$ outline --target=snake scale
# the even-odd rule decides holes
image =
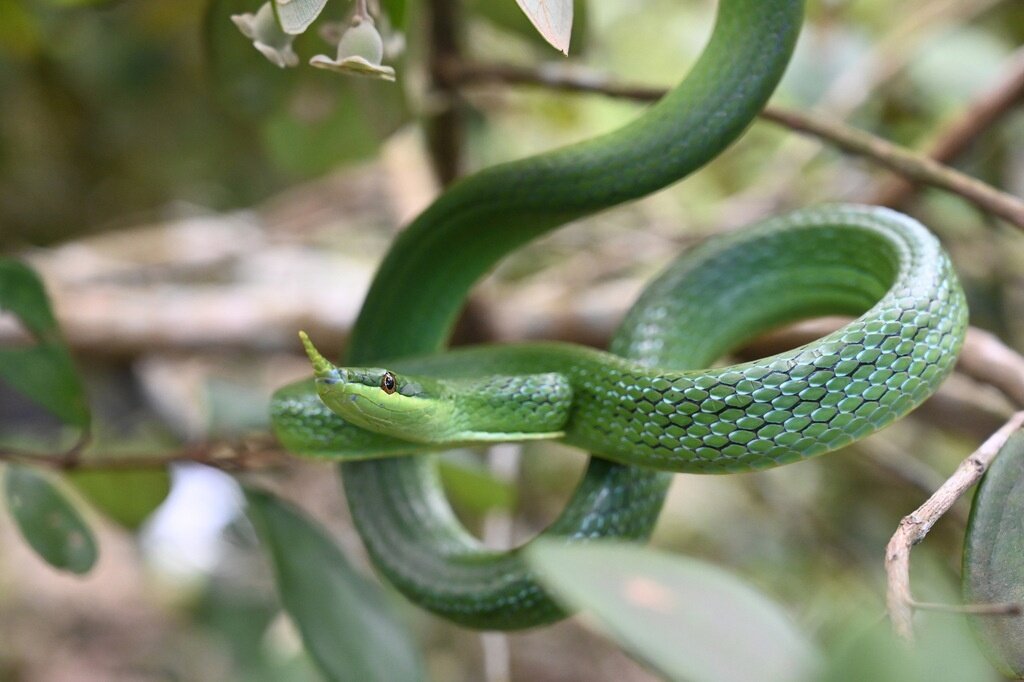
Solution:
[[[352,334],[344,369],[330,364],[306,341],[318,377],[283,388],[273,398],[274,431],[289,450],[342,460],[342,478],[354,521],[377,568],[409,599],[460,624],[483,629],[518,629],[551,622],[565,615],[526,567],[518,550],[485,549],[452,514],[430,457],[401,456],[466,443],[552,437],[595,453],[565,510],[542,535],[570,539],[647,538],[661,508],[672,472],[725,473],[763,469],[823,454],[893,422],[929,396],[952,368],[965,332],[967,309],[957,278],[936,239],[916,221],[887,209],[838,205],[804,209],[710,241],[679,258],[647,288],[622,322],[608,353],[566,344],[543,343],[484,347],[440,353],[470,287],[505,254],[566,222],[653,192],[698,169],[739,136],[770,97],[789,59],[803,18],[800,0],[721,0],[711,40],[685,80],[635,121],[614,132],[567,148],[483,170],[453,185],[399,235],[377,272]],[[702,370],[756,334],[786,322],[821,314],[858,315],[849,325],[818,341],[760,361]]]

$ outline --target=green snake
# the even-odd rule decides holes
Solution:
[[[655,191],[701,167],[741,134],[771,95],[788,61],[803,17],[800,0],[722,0],[711,40],[685,80],[637,120],[613,133],[566,148],[484,170],[453,185],[397,238],[378,271],[350,338],[345,368],[329,364],[305,338],[317,378],[286,387],[275,394],[272,410],[275,432],[287,448],[303,454],[341,459],[344,486],[354,521],[377,568],[409,599],[460,624],[485,629],[516,629],[548,623],[565,615],[527,568],[518,550],[487,550],[455,520],[430,457],[398,457],[468,443],[555,437],[596,454],[565,510],[542,535],[577,540],[612,537],[646,539],[663,504],[671,471],[718,473],[756,470],[805,459],[840,447],[899,418],[928,397],[952,368],[966,329],[966,303],[948,259],[933,236],[912,219],[881,208],[832,206],[803,210],[710,241],[678,259],[646,289],[620,326],[608,353],[565,344],[543,343],[441,351],[470,287],[508,252],[568,221]],[[747,364],[701,370],[759,332],[802,317],[836,313],[860,316],[841,330],[806,346]]]

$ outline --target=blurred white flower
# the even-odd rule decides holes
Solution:
[[[395,72],[393,68],[381,64],[384,53],[383,41],[373,22],[369,17],[363,18],[357,17],[352,25],[345,30],[338,42],[337,57],[332,59],[326,55],[317,55],[310,60],[310,64],[316,67],[337,71],[343,73],[359,75],[390,81],[395,81]]]
[[[252,40],[254,45],[267,59],[281,68],[298,66],[299,61],[298,56],[294,51],[292,46],[295,36],[287,34],[282,30],[276,18],[269,0],[255,14],[249,13],[230,16],[243,35]]]

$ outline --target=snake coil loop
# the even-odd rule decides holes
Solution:
[[[343,483],[355,523],[377,568],[411,600],[460,624],[485,629],[516,629],[548,623],[565,615],[525,566],[519,552],[486,549],[455,520],[429,457],[390,457],[444,447],[444,438],[411,444],[412,430],[388,433],[388,413],[410,406],[444,422],[451,388],[438,377],[527,374],[550,377],[568,392],[564,416],[538,430],[597,453],[564,511],[543,535],[570,539],[647,538],[658,516],[672,471],[729,472],[771,467],[824,453],[890,423],[924,400],[950,371],[966,329],[966,307],[960,286],[936,239],[915,221],[886,209],[832,205],[800,211],[715,240],[683,256],[646,289],[612,340],[611,354],[564,345],[540,344],[432,354],[441,350],[471,285],[513,249],[571,220],[658,190],[702,166],[740,135],[771,95],[789,59],[803,17],[801,0],[722,0],[711,41],[684,82],[632,123],[613,133],[564,149],[487,169],[452,186],[399,236],[380,267],[352,334],[347,362],[364,368],[335,369],[308,345],[321,385],[344,391],[342,377],[381,389],[391,370],[398,372],[398,393],[374,396],[357,426],[340,420],[321,402],[311,381],[287,387],[274,396],[274,428],[286,447],[325,458],[358,451],[378,459],[342,463]],[[711,362],[760,331],[801,317],[837,313],[860,315],[852,324],[816,342],[763,360],[705,371]],[[496,410],[511,389],[505,380],[473,384],[485,399],[467,411]],[[451,430],[456,443],[486,432],[476,423]],[[406,372],[417,376],[415,391],[402,390]],[[384,370],[371,367],[387,358],[399,358]],[[387,322],[403,319],[401,332]]]

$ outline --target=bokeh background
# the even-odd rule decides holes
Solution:
[[[435,88],[427,23],[427,2],[409,0],[397,84],[351,80],[304,66],[282,72],[261,57],[228,18],[257,4],[240,0],[0,0],[0,253],[24,259],[40,272],[89,391],[95,414],[95,452],[163,455],[191,445],[266,439],[269,393],[308,371],[294,337],[304,327],[325,347],[340,351],[376,264],[396,231],[434,196],[445,177],[594,135],[634,118],[638,103],[496,83]],[[280,610],[267,561],[242,511],[237,479],[272,488],[324,524],[354,563],[370,573],[330,464],[275,456],[221,466],[174,465],[167,499],[135,529],[111,522],[79,500],[99,534],[102,557],[92,573],[80,579],[51,570],[29,551],[5,516],[0,520],[0,680],[317,680],[292,623]],[[898,190],[900,207],[926,222],[948,246],[968,293],[974,325],[993,331],[1012,347],[1024,348],[1024,236],[947,192],[902,189],[872,162],[843,156],[826,144],[760,121],[733,147],[685,183],[574,225],[510,257],[479,289],[459,330],[459,342],[559,338],[601,345],[645,282],[678,252],[702,238],[790,208],[826,201],[872,201]],[[951,411],[939,404],[840,454],[768,472],[726,477],[678,476],[652,543],[722,564],[786,604],[803,628],[826,642],[853,618],[883,612],[882,548],[895,527],[1007,414],[1010,406],[992,391],[956,377],[950,389],[972,406]],[[830,116],[922,151],[1022,61],[1024,5],[1012,0],[812,0],[798,51],[774,102]],[[570,74],[607,73],[624,82],[668,87],[680,77],[706,40],[715,4],[704,0],[580,0],[568,60],[543,43],[510,0],[467,0],[456,5],[457,57],[469,63],[552,64]],[[651,680],[652,674],[576,620],[534,633],[481,637],[426,615],[394,597],[437,680]],[[506,547],[532,536],[556,515],[582,471],[584,455],[549,445],[456,454],[445,460],[444,477],[460,515],[489,543]],[[1024,112],[1014,105],[969,142],[951,164],[1011,194],[1024,194]],[[0,383],[0,442],[56,450],[69,438],[55,422]],[[967,507],[961,503],[927,541],[923,561],[942,583],[955,584]],[[313,29],[295,43],[303,58],[331,49]],[[19,340],[17,324],[0,312],[0,345]],[[330,0],[324,17],[339,20],[351,9],[345,0]]]

